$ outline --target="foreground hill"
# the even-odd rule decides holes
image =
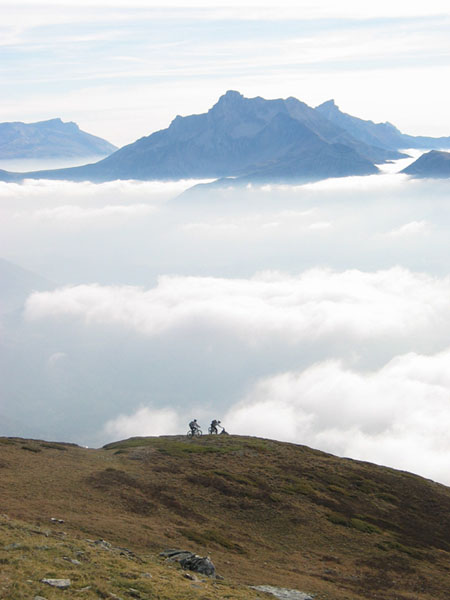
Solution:
[[[39,579],[51,577],[70,577],[73,584],[64,597],[79,597],[83,587],[82,598],[250,598],[262,597],[245,586],[267,584],[300,590],[323,600],[391,598],[397,600],[447,600],[450,587],[450,489],[411,474],[356,461],[339,458],[301,446],[254,438],[205,436],[196,441],[173,437],[134,438],[96,450],[42,441],[0,438],[0,495],[4,516],[0,524],[1,598],[34,597],[31,592],[55,599],[60,591],[44,593]],[[159,562],[156,555],[166,547],[188,549],[204,555],[209,553],[224,581],[202,583],[182,580],[182,573]],[[104,539],[117,551],[106,552],[98,540]],[[147,571],[153,574],[153,579],[144,579]],[[130,552],[144,562],[135,562]]]
[[[0,123],[0,159],[58,158],[65,158],[99,156],[108,155],[118,149],[105,140],[80,130],[77,124],[72,122],[63,122],[60,118],[33,123],[13,122]]]
[[[415,177],[426,178],[450,178],[450,153],[441,151],[431,151],[422,155],[414,162],[402,171],[402,172]]]

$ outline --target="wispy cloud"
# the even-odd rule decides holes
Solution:
[[[405,124],[411,131],[428,134],[441,129],[447,100],[444,94],[433,94],[434,114],[419,114],[430,99],[430,91],[438,88],[450,60],[447,41],[449,10],[445,3],[410,3],[407,9],[384,1],[371,7],[349,0],[336,6],[328,2],[275,5],[271,2],[218,5],[203,3],[194,7],[189,5],[148,3],[102,2],[78,4],[72,1],[49,5],[43,2],[20,2],[2,15],[3,39],[6,50],[0,71],[9,84],[0,111],[1,120],[36,120],[61,115],[120,145],[165,126],[175,115],[204,110],[229,87],[236,87],[247,94],[275,97],[295,95],[310,103],[318,103],[333,95],[362,116]],[[395,97],[380,98],[379,89],[391,89],[390,79],[403,82]],[[175,91],[181,89],[183,102]]]
[[[394,238],[403,238],[419,234],[424,234],[429,233],[430,229],[430,224],[426,221],[412,221],[390,231],[383,235],[387,237]]]

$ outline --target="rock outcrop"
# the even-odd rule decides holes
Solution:
[[[167,550],[159,554],[171,561],[178,562],[183,569],[189,570],[211,577],[215,577],[216,575],[215,567],[209,556],[205,557],[202,557],[189,551],[179,550]]]
[[[265,585],[261,585],[259,586],[251,586],[251,588],[255,590],[264,592],[272,595],[280,600],[313,600],[313,597],[297,590],[277,587],[273,586]]]

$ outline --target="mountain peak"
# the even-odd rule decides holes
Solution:
[[[243,95],[239,92],[234,90],[229,90],[219,98],[217,102],[212,108],[211,110],[217,110],[217,108],[222,109],[226,109],[234,107],[240,104],[245,99]]]
[[[316,107],[316,108],[329,109],[335,109],[339,110],[339,108],[336,104],[334,99],[330,99],[330,100],[324,102]]]
[[[235,90],[229,90],[219,98],[218,102],[223,101],[235,101],[235,100],[244,98],[244,96],[239,92]]]
[[[35,123],[36,126],[50,127],[75,131],[80,131],[78,124],[72,121],[64,122],[60,117],[46,120]]]

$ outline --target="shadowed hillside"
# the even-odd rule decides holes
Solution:
[[[0,437],[1,512],[39,531],[46,528],[74,547],[102,539],[146,558],[148,570],[153,561],[160,577],[182,577],[178,570],[169,569],[154,557],[165,548],[183,548],[210,555],[224,581],[217,586],[237,586],[225,592],[211,591],[212,582],[202,583],[197,596],[170,593],[171,584],[151,598],[250,598],[259,596],[244,586],[266,584],[298,589],[323,599],[447,600],[450,587],[450,489],[411,474],[347,459],[341,459],[306,447],[254,438],[205,436],[195,442],[182,437],[134,438],[94,450],[63,444]],[[11,551],[2,550],[0,558],[9,575],[0,580],[3,589],[16,577],[21,563],[11,560]],[[40,577],[57,576],[58,554],[55,546],[53,560],[40,566]],[[111,570],[126,568],[111,563],[97,565],[97,575],[111,581]],[[15,535],[2,520],[0,548],[12,543]],[[22,524],[21,542],[36,553],[37,539],[27,540]],[[50,518],[64,519],[64,525],[52,525]],[[14,553],[26,561],[26,550]],[[80,573],[73,566],[61,564],[67,569]],[[114,596],[82,595],[87,598]],[[109,569],[109,580],[101,570]]]

